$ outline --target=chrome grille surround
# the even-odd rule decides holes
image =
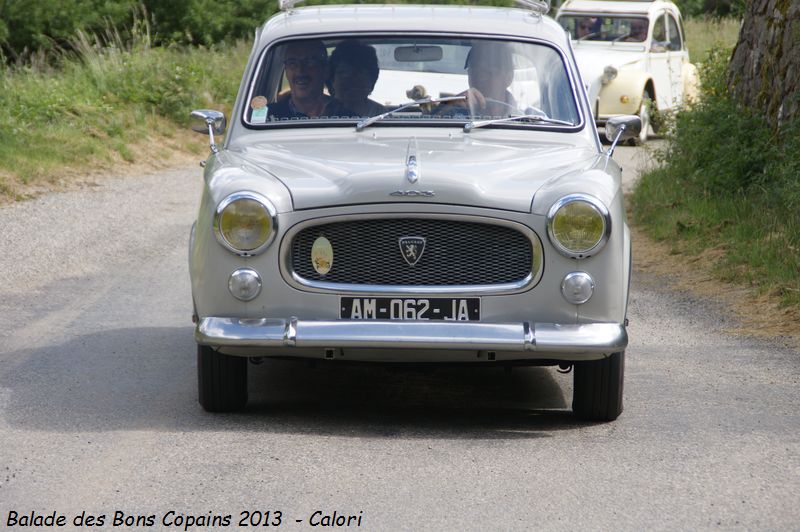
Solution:
[[[441,294],[502,294],[523,292],[531,288],[540,280],[543,270],[543,250],[541,240],[535,232],[523,224],[502,219],[479,216],[413,213],[374,213],[318,218],[298,223],[288,230],[281,243],[281,271],[285,280],[293,287],[306,291],[332,293]],[[518,274],[515,278],[493,283],[449,284],[403,284],[340,282],[322,278],[312,279],[305,270],[310,270],[316,277],[320,277],[310,266],[294,269],[294,254],[301,261],[306,260],[310,263],[310,256],[298,250],[296,240],[304,231],[322,226],[363,223],[367,226],[375,220],[376,225],[392,226],[393,233],[382,238],[383,249],[390,254],[389,259],[395,261],[394,267],[412,271],[417,266],[409,266],[401,256],[398,240],[399,236],[427,236],[420,233],[419,226],[434,225],[441,221],[439,232],[446,231],[442,226],[450,223],[450,229],[459,226],[468,230],[477,226],[482,226],[490,231],[510,236],[516,241],[516,245],[525,244],[527,248],[524,275],[517,263]],[[369,253],[375,254],[375,242],[371,242],[368,236],[362,236],[363,241],[358,244]],[[436,255],[430,252],[437,244],[429,240],[425,253],[429,260]],[[470,256],[465,254],[451,260],[470,265]],[[308,233],[315,236],[306,236],[306,246],[318,233]],[[337,263],[336,243],[334,245],[334,268]],[[491,242],[488,249],[497,245],[497,241]],[[371,265],[366,268],[373,268],[377,266]],[[518,255],[515,261],[521,261]]]

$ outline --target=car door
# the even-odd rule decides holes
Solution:
[[[680,106],[683,102],[683,81],[682,77],[683,69],[683,64],[688,54],[684,46],[682,35],[679,29],[679,25],[672,13],[666,12],[667,30],[667,34],[669,41],[667,56],[668,54],[668,59],[670,82],[671,86],[672,106]]]
[[[656,95],[655,96],[656,103],[659,110],[671,109],[673,100],[668,47],[669,43],[666,28],[666,16],[665,12],[661,12],[658,16],[652,30],[649,53],[649,59],[650,71],[654,82]]]

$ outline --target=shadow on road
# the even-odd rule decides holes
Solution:
[[[236,430],[363,437],[504,438],[546,437],[550,431],[582,427],[571,415],[562,386],[569,387],[570,376],[560,376],[552,368],[520,367],[509,372],[500,367],[414,367],[336,363],[320,361],[314,365],[294,360],[266,360],[262,365],[250,365],[250,402],[243,413],[220,415],[206,414],[197,403],[195,347],[191,327],[168,328],[117,329],[70,338],[62,344],[1,354],[0,381],[3,415],[9,425],[42,431],[177,430],[183,431]]]

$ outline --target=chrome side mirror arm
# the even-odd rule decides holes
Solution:
[[[627,126],[623,124],[619,128],[616,135],[613,139],[611,145],[606,152],[606,155],[610,157],[613,155],[616,146],[627,128]],[[212,145],[213,143],[213,137],[212,139]],[[213,147],[212,150],[213,152]]]
[[[215,154],[219,152],[219,150],[215,142],[212,123],[209,121],[207,121],[209,139],[210,147],[211,152]]]
[[[226,127],[226,120],[224,114],[218,111],[202,109],[204,110],[194,110],[191,114],[191,118],[197,121],[192,126],[192,130],[201,133],[209,135],[210,150],[214,154],[218,153],[219,149],[215,141],[215,133],[219,135],[224,134]]]
[[[605,125],[605,135],[607,140],[611,141],[611,145],[606,152],[607,157],[611,157],[619,141],[631,138],[635,138],[639,135],[642,125],[640,117],[633,115],[620,115],[608,119]]]

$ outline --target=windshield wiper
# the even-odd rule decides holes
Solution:
[[[374,123],[383,119],[384,118],[413,106],[425,104],[432,104],[460,100],[465,100],[466,96],[453,96],[436,98],[428,97],[407,102],[392,110],[364,119],[357,123],[356,127],[356,131],[360,131]]]
[[[529,115],[516,115],[508,117],[478,121],[470,121],[464,125],[463,130],[466,133],[474,129],[493,124],[518,121],[531,121],[557,125],[574,126],[577,124],[571,122],[550,118],[546,116],[536,115]]]

